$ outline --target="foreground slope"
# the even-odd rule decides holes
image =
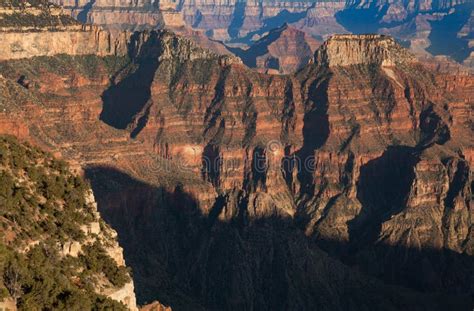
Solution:
[[[0,222],[2,229],[0,236],[0,306],[21,310],[44,309],[85,310],[99,310],[104,309],[123,310],[136,310],[134,290],[129,274],[124,264],[121,249],[114,238],[116,234],[98,215],[94,198],[87,184],[80,178],[70,173],[65,163],[54,159],[51,155],[24,144],[9,136],[0,136]]]

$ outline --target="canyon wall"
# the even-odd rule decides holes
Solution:
[[[157,7],[158,2],[150,1],[136,1],[132,2],[126,1],[115,1],[99,0],[89,1],[85,0],[78,1],[61,0],[54,2],[70,11],[72,16],[83,23],[92,23],[98,25],[106,25],[110,28],[116,29],[139,30],[145,28],[161,27],[165,21],[169,24],[173,24],[173,19],[176,19],[176,12],[164,12]]]
[[[189,262],[175,254],[166,258],[167,266],[191,266],[191,276],[176,273],[188,289],[209,305],[228,309],[286,303],[296,309],[301,306],[296,301],[313,305],[318,302],[306,300],[289,284],[294,278],[306,283],[286,260],[294,260],[295,253],[274,257],[270,255],[290,249],[297,253],[304,242],[295,236],[293,225],[304,231],[308,239],[341,260],[385,281],[425,292],[438,291],[458,295],[469,289],[470,277],[461,271],[471,266],[472,247],[470,191],[472,176],[471,170],[473,149],[469,117],[472,109],[473,79],[468,73],[441,74],[428,70],[390,37],[345,35],[331,37],[316,53],[313,63],[294,76],[268,76],[250,71],[237,63],[225,65],[217,59],[202,59],[200,54],[175,62],[179,54],[155,63],[156,55],[144,54],[139,66],[155,64],[154,78],[146,87],[147,95],[141,106],[128,111],[130,100],[124,97],[130,86],[142,91],[144,86],[130,76],[119,77],[104,98],[102,120],[114,127],[124,129],[164,159],[178,163],[182,172],[193,173],[215,189],[217,200],[201,202],[189,183],[169,189],[129,180],[134,185],[129,189],[127,181],[117,191],[100,187],[105,179],[121,180],[128,177],[95,166],[89,173],[104,197],[103,204],[108,219],[124,232],[130,232],[142,213],[161,222],[170,222],[190,233],[190,237],[161,232],[152,221],[139,234],[158,237],[148,243],[166,250],[172,243],[185,245],[178,252],[194,249]],[[287,297],[283,301],[269,293],[253,296],[262,280],[270,277],[277,279],[275,289]],[[262,258],[269,258],[267,264],[285,270],[286,277],[273,270],[251,269],[253,261],[267,262]],[[128,210],[126,206],[139,206],[139,213],[130,223],[117,216]],[[209,262],[215,263],[233,272],[223,282]],[[236,278],[243,288],[252,287],[252,292],[241,292],[223,285]],[[155,278],[143,275],[143,286],[150,290]],[[142,194],[121,200],[120,191]],[[148,210],[153,202],[162,202],[158,211]],[[286,245],[281,247],[271,238],[275,234]],[[310,273],[310,279],[324,273],[319,270]],[[183,214],[170,216],[171,210],[181,210]],[[134,172],[146,169],[139,164],[135,164]],[[166,281],[160,287],[173,292]],[[118,110],[123,117],[118,123],[116,118]],[[216,258],[216,253],[234,254]],[[241,242],[243,247],[228,247]],[[277,228],[285,228],[281,237]],[[153,165],[158,175],[163,172]],[[236,265],[245,270],[232,270]],[[417,272],[421,264],[425,272]],[[171,277],[160,271],[164,279]]]
[[[124,32],[111,33],[103,30],[99,26],[83,25],[77,22],[64,13],[61,9],[45,7],[40,8],[34,7],[1,7],[0,12],[0,37],[2,41],[0,48],[0,60],[27,58],[38,56],[49,56],[61,54],[76,55],[126,55],[130,33]],[[31,22],[22,22],[31,18]]]
[[[410,1],[406,2],[381,0],[365,1],[265,1],[261,0],[249,1],[170,1],[122,3],[113,1],[67,2],[57,0],[59,4],[64,5],[75,17],[84,22],[93,23],[113,28],[136,29],[163,27],[174,29],[190,28],[202,30],[212,39],[225,42],[231,46],[249,46],[272,30],[287,23],[321,41],[334,34],[349,33],[361,34],[368,33],[379,33],[393,36],[419,55],[446,55],[458,62],[470,66],[473,51],[472,36],[474,30],[472,22],[473,6],[471,2],[466,0],[446,1]]]
[[[95,26],[86,26],[81,25],[74,27],[68,27],[62,30],[52,32],[46,31],[30,32],[4,31],[0,32],[2,43],[0,50],[0,60],[27,58],[37,56],[51,56],[60,54],[77,55],[91,55],[91,54],[104,56],[109,55],[125,55],[127,52],[127,43],[129,34],[124,32],[116,36]]]
[[[269,241],[263,237],[274,229],[253,235],[254,224],[267,219],[294,219],[312,240],[335,256],[356,265],[368,274],[380,276],[385,281],[426,291],[437,290],[458,294],[468,289],[470,280],[462,271],[472,255],[471,214],[469,199],[471,174],[469,169],[472,150],[468,117],[472,100],[472,76],[456,73],[457,90],[443,83],[455,76],[441,76],[427,70],[391,38],[382,36],[346,36],[332,37],[316,52],[314,62],[293,77],[269,77],[246,70],[238,64],[223,67],[221,61],[181,59],[178,67],[171,57],[158,62],[146,101],[119,124],[112,118],[102,118],[107,124],[125,129],[136,139],[142,141],[163,158],[183,164],[187,171],[193,172],[215,188],[218,198],[213,205],[199,204],[198,211],[214,221],[211,228],[228,228],[227,222],[246,229],[238,235],[246,246],[253,247],[253,239],[264,239],[260,247]],[[226,305],[213,293],[215,278],[198,274],[216,252],[227,247],[203,242],[194,255],[204,258],[195,268],[199,280],[207,279],[206,284],[191,283],[189,291],[198,290],[210,305]],[[119,79],[104,99],[103,116],[110,115],[117,108],[123,116],[127,101],[121,94],[131,85],[128,76]],[[229,291],[226,295],[236,296],[237,305],[242,301],[256,307],[260,298]],[[115,217],[112,204],[106,209],[110,219],[127,233],[130,225]],[[118,198],[115,192],[104,191],[104,206]],[[164,203],[164,211],[186,205],[179,203]],[[135,204],[144,208],[155,200],[170,201],[146,197],[149,201]],[[428,274],[414,272],[422,262]],[[141,63],[153,62],[154,56],[147,54]],[[183,194],[182,190],[171,190],[171,197]],[[448,261],[454,262],[447,273],[443,268]],[[300,297],[288,288],[287,297]],[[106,174],[98,168],[90,176]],[[190,221],[188,231],[196,230]],[[174,241],[164,236],[161,241]],[[448,88],[451,96],[444,97]],[[410,258],[405,261],[393,258]]]

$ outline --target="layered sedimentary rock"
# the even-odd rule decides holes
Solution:
[[[0,8],[0,36],[2,43],[0,47],[0,60],[27,58],[38,56],[50,56],[59,54],[78,55],[121,55],[126,54],[129,34],[125,32],[113,34],[103,30],[96,26],[87,26],[79,23],[63,12],[60,8],[46,3],[42,6],[28,6],[24,7],[10,6]]]
[[[265,72],[274,72],[284,74],[288,74],[293,73],[305,66],[313,57],[315,51],[320,43],[305,33],[285,24],[283,27],[273,30],[266,36],[255,42],[252,46],[245,50],[237,48],[230,50],[240,57],[246,65],[252,68],[256,67]]]
[[[360,65],[375,65],[383,67],[394,67],[403,63],[409,62],[414,63],[415,59],[409,52],[396,43],[393,38],[379,35],[361,35],[357,36],[351,35],[336,35],[329,38],[317,52],[314,58],[314,62],[319,65],[327,67],[338,67]]]
[[[25,32],[9,31],[1,32],[0,36],[2,40],[2,44],[0,48],[0,60],[27,58],[35,56],[51,56],[60,54],[77,55],[88,55],[92,54],[101,55],[121,55],[126,54],[128,34],[122,33],[115,37],[108,32],[102,30],[95,26],[87,26],[79,25],[74,27],[68,27],[63,30],[54,32],[44,31],[23,33]]]
[[[148,0],[131,2],[123,1],[117,1],[94,0],[90,1],[86,0],[77,1],[63,0],[59,0],[54,2],[71,12],[72,16],[84,23],[91,23],[99,25],[108,25],[108,28],[124,30],[137,30],[147,28],[159,27],[163,25],[166,16],[166,22],[173,25],[173,17],[177,14],[173,12],[162,12],[157,6],[157,2]]]
[[[307,9],[313,6],[313,3],[305,1],[237,1],[212,2],[201,1],[193,2],[189,2],[185,1],[182,6],[183,15],[187,24],[197,28],[205,29],[210,31],[210,35],[216,39],[225,40],[232,38],[251,36],[255,34],[261,34],[283,24],[285,21],[290,22],[302,17]],[[273,23],[267,20],[274,19]]]
[[[215,40],[208,37],[203,30],[196,30],[186,26],[180,27],[173,27],[172,30],[175,33],[193,42],[198,46],[202,48],[210,50],[218,54],[223,55],[235,55],[225,44],[220,41]]]
[[[378,33],[391,35],[402,41],[418,54],[448,55],[458,62],[470,66],[471,62],[473,26],[472,22],[473,6],[468,0],[450,1],[434,1],[408,2],[377,0],[373,1],[266,1],[262,0],[250,1],[167,1],[126,3],[118,2],[104,2],[100,0],[88,2],[57,2],[66,6],[80,20],[115,28],[138,29],[146,27],[167,27],[172,28],[186,26],[205,31],[210,38],[231,44],[250,45],[273,29],[288,23],[318,39],[326,38],[330,35],[338,33]]]
[[[174,309],[307,309],[366,309],[373,308],[468,309],[472,306],[469,273],[472,269],[472,211],[470,205],[473,154],[471,117],[474,82],[470,74],[427,68],[387,36],[334,36],[321,46],[312,62],[295,75],[270,76],[247,69],[237,58],[216,55],[166,31],[137,33],[130,38],[129,54],[121,57],[66,56],[13,60],[1,63],[2,106],[0,112],[0,128],[9,132],[13,124],[24,124],[23,136],[69,160],[90,179],[103,217],[116,229],[128,264],[132,265],[139,302],[157,300]],[[27,74],[29,84],[20,77]]]
[[[217,61],[202,79],[197,73],[204,72],[195,61],[185,61],[176,72],[170,59],[158,64],[150,90],[150,97],[141,110],[122,125],[135,137],[150,145],[162,156],[184,164],[214,186],[221,195],[212,208],[202,212],[211,215],[215,209],[221,222],[250,221],[272,217],[295,218],[315,240],[331,253],[359,266],[365,271],[387,281],[424,290],[438,290],[461,294],[469,285],[469,278],[461,272],[472,256],[472,243],[469,200],[470,184],[466,169],[472,150],[468,117],[472,100],[472,76],[458,75],[459,86],[456,92],[442,82],[453,78],[439,77],[428,71],[392,39],[384,36],[346,36],[331,37],[316,53],[314,63],[294,77],[275,77],[271,79],[245,70],[238,65],[221,68]],[[122,102],[108,98],[103,113]],[[455,261],[450,274],[441,272],[447,261]],[[425,262],[426,273],[414,273],[421,262]],[[211,104],[202,106],[190,104],[203,101]],[[367,261],[366,253],[376,253]],[[409,256],[407,261],[392,259]],[[446,89],[451,89],[449,97],[445,96]],[[442,187],[439,180],[447,180]],[[398,271],[394,275],[384,271]],[[117,220],[120,226],[129,226]]]

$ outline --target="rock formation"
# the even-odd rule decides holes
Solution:
[[[288,74],[293,73],[305,66],[313,57],[315,51],[320,43],[305,33],[285,24],[280,28],[270,31],[270,33],[254,43],[252,46],[245,50],[237,48],[229,49],[241,58],[246,65],[252,68],[258,68],[265,72],[274,72],[284,74]]]
[[[170,307],[163,306],[161,303],[157,302],[153,302],[153,303],[146,305],[140,308],[140,311],[172,311]]]
[[[159,2],[149,1],[121,2],[98,0],[87,1],[87,0],[76,1],[66,0],[58,0],[55,3],[70,11],[73,17],[84,23],[92,23],[98,25],[108,25],[109,28],[122,30],[126,29],[131,30],[139,30],[144,28],[161,26],[164,22],[164,13],[155,5]]]
[[[374,65],[384,67],[395,67],[404,63],[415,62],[415,58],[406,50],[396,43],[393,38],[379,35],[334,35],[328,39],[316,53],[313,61],[320,66],[329,67],[339,67],[359,65]]]
[[[112,1],[93,0],[89,2],[74,2],[57,0],[57,4],[65,5],[79,20],[102,25],[113,28],[139,29],[153,27],[167,27],[172,29],[185,26],[204,31],[210,38],[231,44],[250,45],[273,29],[280,27],[286,23],[320,40],[336,33],[352,33],[356,34],[377,33],[393,36],[408,46],[417,54],[446,55],[461,63],[470,66],[473,49],[472,40],[473,28],[472,24],[473,8],[471,1],[464,0],[448,1],[438,1],[424,0],[420,2],[406,2],[381,0],[359,1],[234,1],[165,1],[124,3]]]
[[[104,56],[109,55],[121,55],[126,54],[129,34],[125,33],[118,33],[114,35],[95,26],[82,25],[63,12],[61,9],[46,2],[46,5],[32,6],[12,6],[0,8],[0,34],[2,41],[0,48],[0,60],[27,58],[38,56],[50,56],[59,54],[78,55],[86,55],[91,54]]]

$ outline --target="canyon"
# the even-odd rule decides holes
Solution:
[[[372,33],[391,35],[420,56],[448,56],[457,62],[472,67],[474,54],[473,33],[473,5],[471,1],[465,0],[435,1],[430,0],[414,1],[394,1],[380,0],[358,1],[268,1],[264,0],[244,1],[176,1],[172,0],[128,2],[95,0],[83,1],[57,0],[56,3],[62,5],[81,21],[104,26],[111,29],[130,29],[135,30],[166,27],[174,31],[190,28],[201,31],[212,40],[224,42],[228,47],[251,47],[255,41],[267,35],[271,30],[281,27],[286,23],[322,42],[332,34],[345,33],[361,34]]]
[[[132,32],[115,29],[111,32],[90,26],[67,29],[60,25],[55,29],[17,31],[8,27],[0,33],[0,38],[14,38],[29,57],[7,48],[0,63],[0,133],[13,134],[69,162],[72,168],[90,181],[101,217],[117,232],[127,265],[131,267],[138,304],[155,302],[157,309],[168,305],[174,310],[308,310],[316,308],[326,310],[406,309],[411,310],[472,310],[474,241],[472,199],[474,150],[472,119],[474,79],[470,72],[458,64],[421,61],[389,35],[333,35],[311,48],[307,65],[299,64],[296,74],[270,75],[247,68],[240,58],[198,47],[194,42],[166,30]],[[91,49],[59,45],[53,49],[33,49],[39,44],[29,36],[54,33],[74,42],[72,32],[88,37]],[[239,37],[252,32],[259,19],[247,19],[237,28]],[[185,1],[168,7],[170,13],[186,9]],[[209,22],[203,9],[200,23]],[[288,30],[302,36],[299,29]],[[453,4],[438,1],[438,6]],[[271,57],[280,57],[270,49]]]

